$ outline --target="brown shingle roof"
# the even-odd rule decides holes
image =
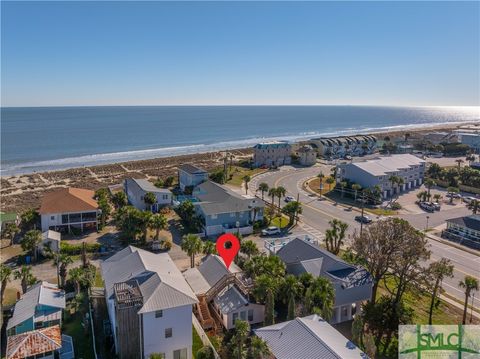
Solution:
[[[97,202],[93,199],[94,191],[85,189],[75,188],[63,188],[44,195],[39,212],[40,214],[55,213],[77,212],[84,211],[96,210],[98,206]]]
[[[59,325],[55,325],[55,326],[44,328],[23,333],[17,335],[9,336],[7,340],[7,348],[6,355],[7,359],[20,359],[60,349],[62,345],[61,342],[61,331]]]

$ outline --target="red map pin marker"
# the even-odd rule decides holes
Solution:
[[[232,234],[228,233],[222,235],[217,239],[216,246],[217,251],[222,258],[228,270],[230,265],[234,258],[237,254],[240,248],[240,244],[237,237]]]

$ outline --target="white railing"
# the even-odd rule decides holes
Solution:
[[[302,239],[311,243],[317,244],[318,246],[318,241],[315,239],[307,235],[303,235],[305,236],[292,236],[288,237],[276,238],[265,239],[264,242],[264,248],[268,250],[270,253],[274,254],[283,247],[290,242],[295,239]]]
[[[201,325],[195,315],[192,312],[192,321],[193,325],[203,344],[212,348],[214,355],[215,359],[220,359],[220,357],[215,348],[212,344],[208,336],[203,329]]]

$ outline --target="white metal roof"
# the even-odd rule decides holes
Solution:
[[[375,159],[369,160],[362,162],[355,162],[347,165],[355,166],[371,174],[376,176],[383,175],[400,171],[401,169],[405,169],[414,166],[418,166],[426,161],[422,159],[410,154],[398,154],[396,155],[386,156]]]
[[[315,359],[319,358],[326,359],[343,359],[366,358],[368,357],[350,341],[318,315],[312,315],[305,317],[254,330],[256,335],[265,340],[276,359]]]
[[[166,253],[155,254],[132,246],[129,246],[108,259],[101,264],[102,272],[108,297],[113,295],[113,288],[114,284],[124,282],[130,279],[136,279],[139,284],[143,299],[143,305],[139,312],[140,313],[148,312],[180,306],[193,304],[197,302],[197,298],[168,254]]]

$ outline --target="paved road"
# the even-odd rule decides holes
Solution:
[[[317,197],[308,193],[302,189],[302,185],[305,180],[315,176],[321,171],[325,174],[330,172],[328,166],[301,168],[286,167],[276,171],[268,172],[253,178],[249,186],[253,193],[260,183],[265,182],[273,187],[282,186],[286,188],[287,194],[296,198],[298,196],[303,208],[303,212],[299,226],[305,231],[316,237],[323,238],[323,234],[329,226],[328,221],[337,218],[349,224],[347,244],[355,232],[360,230],[360,224],[353,219],[359,213],[355,211],[348,211],[342,206],[338,206],[327,200],[319,201]],[[467,274],[480,279],[480,257],[434,240],[429,240],[430,248],[432,252],[431,261],[437,260],[443,257],[449,258],[455,266],[454,278],[445,279],[443,285],[446,292],[460,300],[464,300],[464,292],[458,288],[458,283]],[[439,211],[429,214],[429,227],[434,227],[442,224],[446,218],[464,215],[470,213],[464,207]],[[398,216],[409,221],[415,227],[422,230],[426,227],[426,214],[407,214]],[[480,309],[480,293],[478,293],[473,304]]]

